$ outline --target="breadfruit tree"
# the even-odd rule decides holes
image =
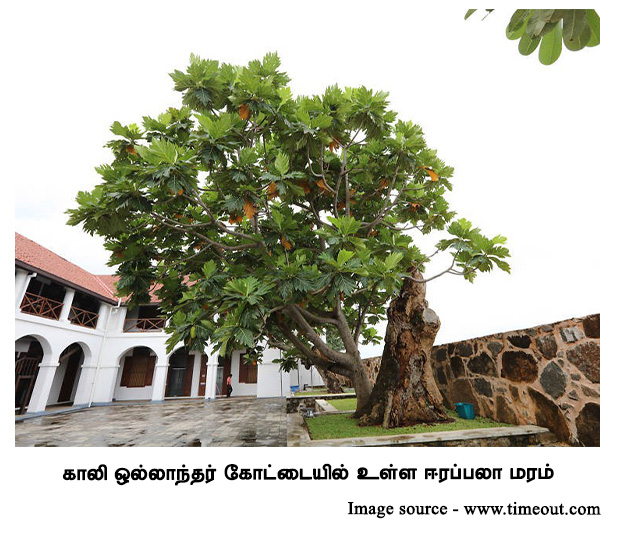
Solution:
[[[120,279],[116,288],[134,304],[145,302],[153,285],[169,320],[169,347],[182,343],[193,349],[213,349],[225,356],[235,349],[246,350],[248,359],[258,360],[262,346],[281,348],[280,366],[291,369],[299,361],[350,379],[358,397],[358,413],[369,405],[371,386],[359,353],[361,344],[382,342],[374,325],[385,319],[388,302],[411,284],[421,284],[445,272],[422,279],[422,273],[435,253],[451,253],[451,266],[445,270],[471,281],[478,272],[508,268],[503,237],[486,238],[465,219],[456,219],[445,198],[453,172],[426,143],[419,125],[396,118],[385,92],[330,86],[319,96],[294,96],[275,53],[241,67],[192,56],[187,70],[170,73],[176,90],[182,93],[182,104],[155,117],[144,117],[141,125],[113,123],[111,130],[115,137],[109,144],[114,160],[97,168],[102,180],[92,191],[77,193],[77,207],[69,210],[69,223],[104,238]],[[423,251],[415,244],[414,235],[444,230],[435,250]]]

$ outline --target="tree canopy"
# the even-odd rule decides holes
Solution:
[[[114,160],[97,168],[102,180],[92,191],[77,194],[78,207],[69,210],[69,223],[104,237],[120,279],[116,288],[134,303],[147,302],[152,284],[171,320],[169,345],[181,343],[201,350],[209,343],[223,355],[234,349],[248,349],[253,358],[260,357],[256,347],[265,344],[282,349],[281,365],[290,369],[298,358],[363,383],[358,344],[381,341],[375,325],[385,318],[386,304],[409,276],[422,283],[421,274],[435,253],[451,253],[451,264],[443,273],[452,273],[472,281],[477,274],[497,267],[507,271],[505,237],[486,237],[466,219],[456,217],[445,198],[454,172],[427,145],[420,125],[400,119],[389,107],[387,92],[330,86],[319,96],[294,96],[276,53],[241,67],[192,56],[187,70],[170,73],[176,90],[182,93],[182,105],[154,117],[144,117],[141,125],[113,123],[111,130],[116,137],[108,143]],[[420,250],[413,234],[427,234],[435,230],[447,231],[434,250]]]

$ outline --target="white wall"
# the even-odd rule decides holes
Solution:
[[[169,357],[179,346],[167,353],[166,341],[169,336],[163,332],[123,332],[126,308],[102,304],[99,322],[96,329],[92,329],[22,313],[18,308],[15,313],[15,329],[16,351],[27,351],[28,347],[23,337],[30,336],[42,343],[44,355],[28,412],[44,411],[46,405],[57,401],[66,365],[59,365],[59,356],[69,345],[78,342],[84,350],[84,358],[77,375],[73,392],[75,405],[83,405],[108,403],[117,400],[162,400]],[[322,385],[321,378],[314,369],[307,370],[303,367],[289,374],[280,371],[279,366],[271,361],[281,356],[278,349],[265,349],[262,363],[258,367],[258,384],[239,383],[240,352],[236,351],[232,354],[231,368],[233,396],[281,397],[290,395],[290,385]],[[157,361],[152,386],[140,388],[121,387],[120,383],[125,357],[137,346],[146,346],[156,355]],[[201,354],[195,354],[191,392],[191,397],[196,397],[199,389]],[[16,280],[16,290],[25,282],[20,275]]]
[[[280,357],[280,350],[270,348],[266,348],[263,353],[262,362],[258,368],[257,397],[286,397],[290,396],[290,374],[281,371],[278,364],[271,361]]]
[[[232,376],[232,387],[233,389],[232,396],[256,396],[257,392],[257,384],[240,383],[238,380],[239,376],[239,370],[242,352],[236,350],[232,352],[231,366],[230,369]],[[223,394],[226,394],[226,385],[223,383]]]
[[[306,387],[316,387],[324,385],[322,378],[314,367],[307,369],[299,362],[298,369],[290,371],[290,385],[295,386],[299,386],[301,391]]]

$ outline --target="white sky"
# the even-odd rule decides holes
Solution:
[[[480,274],[473,285],[457,277],[443,277],[429,284],[427,299],[443,321],[438,343],[541,324],[600,311],[607,288],[602,266],[609,242],[605,223],[615,170],[608,164],[608,124],[615,107],[609,93],[610,58],[606,45],[573,53],[565,51],[555,65],[542,66],[536,56],[522,57],[503,34],[512,9],[498,10],[482,22],[479,14],[464,22],[465,8],[419,7],[397,2],[364,3],[316,1],[290,9],[291,2],[176,2],[107,2],[94,5],[49,2],[18,8],[2,39],[6,41],[4,127],[12,152],[4,152],[3,170],[15,187],[15,230],[94,273],[109,273],[102,241],[66,225],[65,209],[72,207],[77,190],[91,189],[99,179],[93,168],[110,159],[102,145],[113,137],[108,128],[114,120],[131,123],[181,102],[167,73],[187,66],[190,53],[231,63],[243,63],[277,50],[296,94],[315,94],[332,84],[362,86],[389,91],[392,105],[401,118],[414,120],[422,126],[430,146],[455,170],[454,191],[449,197],[452,208],[491,235],[506,235],[511,252],[512,273]],[[379,356],[379,348],[364,353]]]

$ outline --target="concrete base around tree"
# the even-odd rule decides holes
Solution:
[[[522,426],[423,433],[410,435],[398,435],[373,437],[311,440],[301,415],[296,413],[288,415],[288,437],[287,446],[292,447],[410,447],[414,446],[423,447],[520,447],[554,445],[556,438],[548,429],[530,425]]]

